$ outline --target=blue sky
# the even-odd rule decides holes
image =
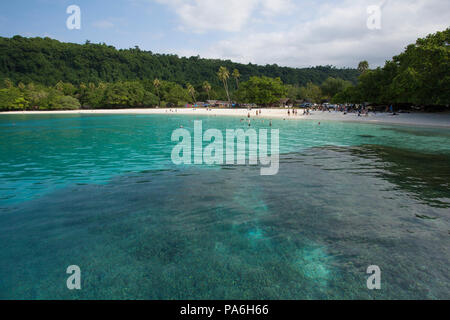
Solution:
[[[0,2],[0,35],[8,37],[18,34],[26,37],[46,36],[67,42],[83,43],[87,40],[96,43],[102,42],[121,48],[129,48],[137,45],[142,49],[160,53],[172,53],[184,56],[198,55],[208,58],[222,58],[244,63],[271,64],[298,67],[330,64],[340,67],[355,67],[360,60],[367,59],[372,66],[382,65],[385,60],[402,51],[406,45],[427,34],[450,27],[450,1],[445,0],[289,0],[71,0],[17,0]],[[81,10],[81,30],[70,30],[65,26],[68,15],[65,11],[69,5],[78,5]],[[367,11],[369,5],[380,5],[380,29],[371,29],[366,26],[370,15]]]

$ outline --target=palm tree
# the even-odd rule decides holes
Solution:
[[[100,82],[98,86],[99,89],[104,90],[108,87],[107,86],[105,83],[101,82]]]
[[[196,100],[195,95],[196,91],[194,87],[189,83],[187,85],[187,89],[190,94],[193,98],[194,104],[196,104]]]
[[[238,90],[239,88],[239,82],[240,74],[238,70],[236,69],[235,68],[232,74],[232,75],[235,79],[236,81],[236,86]]]
[[[159,101],[158,103],[158,107],[160,107],[161,103],[160,90],[159,91],[161,84],[160,80],[156,78],[153,82],[153,84],[157,92],[158,97]]]
[[[362,74],[364,73],[369,69],[369,65],[367,61],[361,61],[358,66],[358,71]]]
[[[208,96],[208,100],[212,100],[210,98],[210,92],[212,88],[210,84],[208,83],[210,82],[205,81],[203,84],[203,88],[207,94]]]
[[[55,87],[58,91],[63,92],[64,88],[64,83],[61,81],[59,81],[55,86]]]
[[[7,89],[8,87],[8,89],[13,87],[13,84],[11,80],[7,78],[7,79],[4,80],[4,84]]]
[[[227,94],[228,102],[231,103],[231,100],[229,94],[228,86],[228,82],[227,82],[230,76],[228,69],[225,67],[221,66],[219,69],[218,74],[219,79],[223,82],[226,93]]]

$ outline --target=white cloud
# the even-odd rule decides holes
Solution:
[[[174,11],[179,19],[179,26],[186,34],[211,32],[210,42],[203,45],[205,49],[193,48],[182,48],[182,52],[192,52],[208,58],[229,59],[244,63],[271,64],[276,63],[280,65],[298,67],[321,65],[334,65],[340,67],[355,67],[360,60],[368,60],[372,66],[383,65],[386,60],[403,51],[404,47],[418,38],[449,27],[450,15],[450,0],[343,0],[339,1],[325,0],[318,1],[304,0],[152,0],[166,5]],[[379,4],[382,8],[381,30],[368,30],[367,25],[367,6]],[[218,34],[217,31],[230,32]]]
[[[445,0],[399,0],[387,2],[382,10],[382,30],[369,30],[366,24],[368,16],[366,8],[375,2],[362,0],[357,2],[353,1],[344,1],[337,3],[320,5],[317,9],[319,13],[317,18],[310,21],[292,23],[290,29],[281,31],[244,33],[217,42],[201,55],[209,57],[229,59],[245,63],[271,64],[276,63],[282,65],[298,67],[316,65],[328,65],[355,67],[360,60],[366,59],[374,66],[383,65],[384,61],[401,52],[407,44],[414,42],[417,38],[446,28],[450,19],[450,2]]]
[[[110,22],[112,21],[104,20],[99,20],[101,21],[97,21],[92,24],[94,27],[102,29],[107,29],[112,28],[114,27],[114,23]]]
[[[167,5],[174,10],[180,19],[181,28],[183,31],[201,33],[209,31],[217,30],[229,32],[236,32],[241,31],[244,26],[250,22],[250,19],[254,13],[259,12],[267,16],[270,16],[282,13],[288,13],[292,6],[291,0],[154,0],[159,3]]]
[[[267,16],[268,16],[287,13],[294,9],[295,7],[292,1],[290,0],[263,0],[261,1],[262,9],[262,13]]]

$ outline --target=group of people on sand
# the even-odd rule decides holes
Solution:
[[[298,110],[294,109],[292,109],[292,112],[289,108],[287,112],[288,116],[291,116],[291,113],[293,117],[294,116],[298,115]]]
[[[257,109],[256,112],[256,116],[260,116],[262,114],[262,110],[261,109]],[[251,113],[252,109],[248,109],[248,116],[246,117],[250,118],[251,117]]]
[[[257,110],[256,111],[256,116],[260,116],[262,112],[262,111],[263,110],[259,109]],[[249,120],[251,117],[251,109],[249,109],[247,117]]]
[[[290,116],[298,116],[298,109],[288,109],[287,113],[289,117]],[[308,109],[304,109],[303,111],[303,115],[311,115],[310,110]]]
[[[358,112],[358,117],[365,116],[367,117],[369,115],[369,111],[368,108],[362,107],[364,108],[359,109]]]

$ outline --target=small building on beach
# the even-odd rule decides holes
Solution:
[[[213,107],[224,108],[230,107],[231,105],[230,103],[226,101],[214,100],[207,100],[207,103],[209,107]]]

